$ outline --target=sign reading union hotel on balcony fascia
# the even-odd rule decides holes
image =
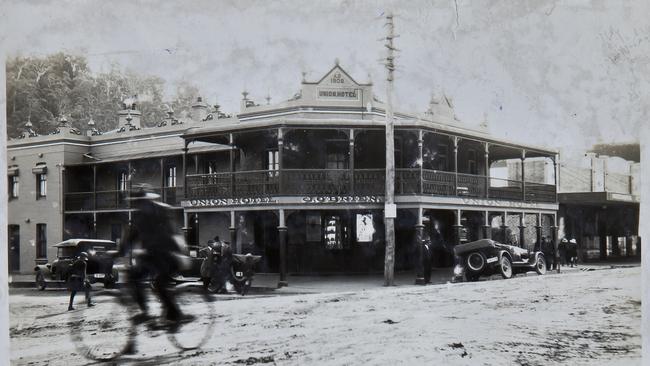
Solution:
[[[285,197],[260,197],[228,198],[202,199],[186,200],[181,202],[183,207],[210,207],[233,206],[250,206],[261,205],[284,204],[344,204],[348,203],[352,204],[361,203],[383,203],[383,197],[379,196],[356,196],[322,195],[324,196]]]

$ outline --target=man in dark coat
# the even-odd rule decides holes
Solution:
[[[569,259],[569,262],[571,267],[577,266],[578,247],[576,239],[571,239],[569,242],[567,250],[567,255]]]
[[[546,262],[546,266],[547,270],[551,270],[552,267],[555,262],[555,248],[553,242],[549,239],[551,238],[543,237],[542,240],[541,244],[541,248],[545,258]]]
[[[86,280],[86,273],[88,256],[86,252],[81,252],[71,265],[70,274],[68,284],[70,292],[70,295],[68,311],[74,310],[73,304],[75,295],[79,291],[84,291],[88,308],[95,305],[91,302],[90,289],[90,285]]]
[[[563,238],[560,242],[558,246],[560,261],[561,266],[565,266],[567,263],[567,250],[568,242],[566,238]]]
[[[423,242],[423,254],[422,263],[423,267],[424,283],[427,284],[431,283],[432,263],[432,244],[429,236],[425,235]]]
[[[152,192],[149,187],[143,186],[135,189],[130,198],[131,204],[137,211],[134,216],[132,224],[123,245],[120,249],[119,254],[124,256],[135,242],[139,242],[144,253],[137,256],[137,264],[131,267],[129,275],[129,284],[133,290],[135,299],[142,312],[135,320],[145,320],[149,318],[147,305],[142,282],[149,277],[154,283],[165,312],[166,319],[173,322],[179,322],[182,315],[180,309],[175,300],[173,292],[169,291],[168,286],[172,277],[180,267],[179,259],[182,252],[181,244],[172,223],[172,207],[156,200],[161,196]]]

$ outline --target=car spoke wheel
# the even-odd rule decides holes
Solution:
[[[500,266],[500,271],[503,278],[508,279],[512,277],[513,275],[513,270],[511,262],[509,258],[505,256],[502,256],[499,262]]]
[[[542,255],[538,256],[535,267],[535,271],[540,275],[544,275],[546,272],[546,264],[545,259]]]
[[[36,275],[35,282],[36,288],[40,291],[42,291],[46,288],[46,284],[44,275],[39,271]]]

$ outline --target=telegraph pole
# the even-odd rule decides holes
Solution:
[[[385,66],[387,70],[386,111],[386,125],[385,129],[386,145],[386,162],[385,185],[385,207],[384,211],[385,227],[385,238],[386,244],[385,251],[384,286],[394,286],[395,239],[395,229],[396,207],[394,200],[395,165],[394,156],[394,128],[392,100],[393,80],[393,76],[395,68],[394,59],[394,53],[396,50],[393,45],[393,41],[396,37],[394,31],[393,14],[389,12],[386,16],[386,25],[388,29],[385,46],[387,50]]]

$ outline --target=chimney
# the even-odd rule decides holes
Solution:
[[[202,97],[198,96],[196,102],[191,106],[192,112],[192,118],[194,121],[198,121],[198,122],[206,120],[206,119],[208,112],[208,107],[207,103],[203,102]]]
[[[249,102],[250,102],[248,98],[249,93],[245,90],[242,93],[243,99],[242,97],[241,104],[241,112],[245,112],[243,111],[249,106]]]
[[[141,111],[137,110],[137,106],[135,102],[129,103],[125,101],[122,106],[124,108],[118,112],[119,120],[118,124],[118,128],[126,127],[125,128],[126,131],[133,130],[141,128]]]

